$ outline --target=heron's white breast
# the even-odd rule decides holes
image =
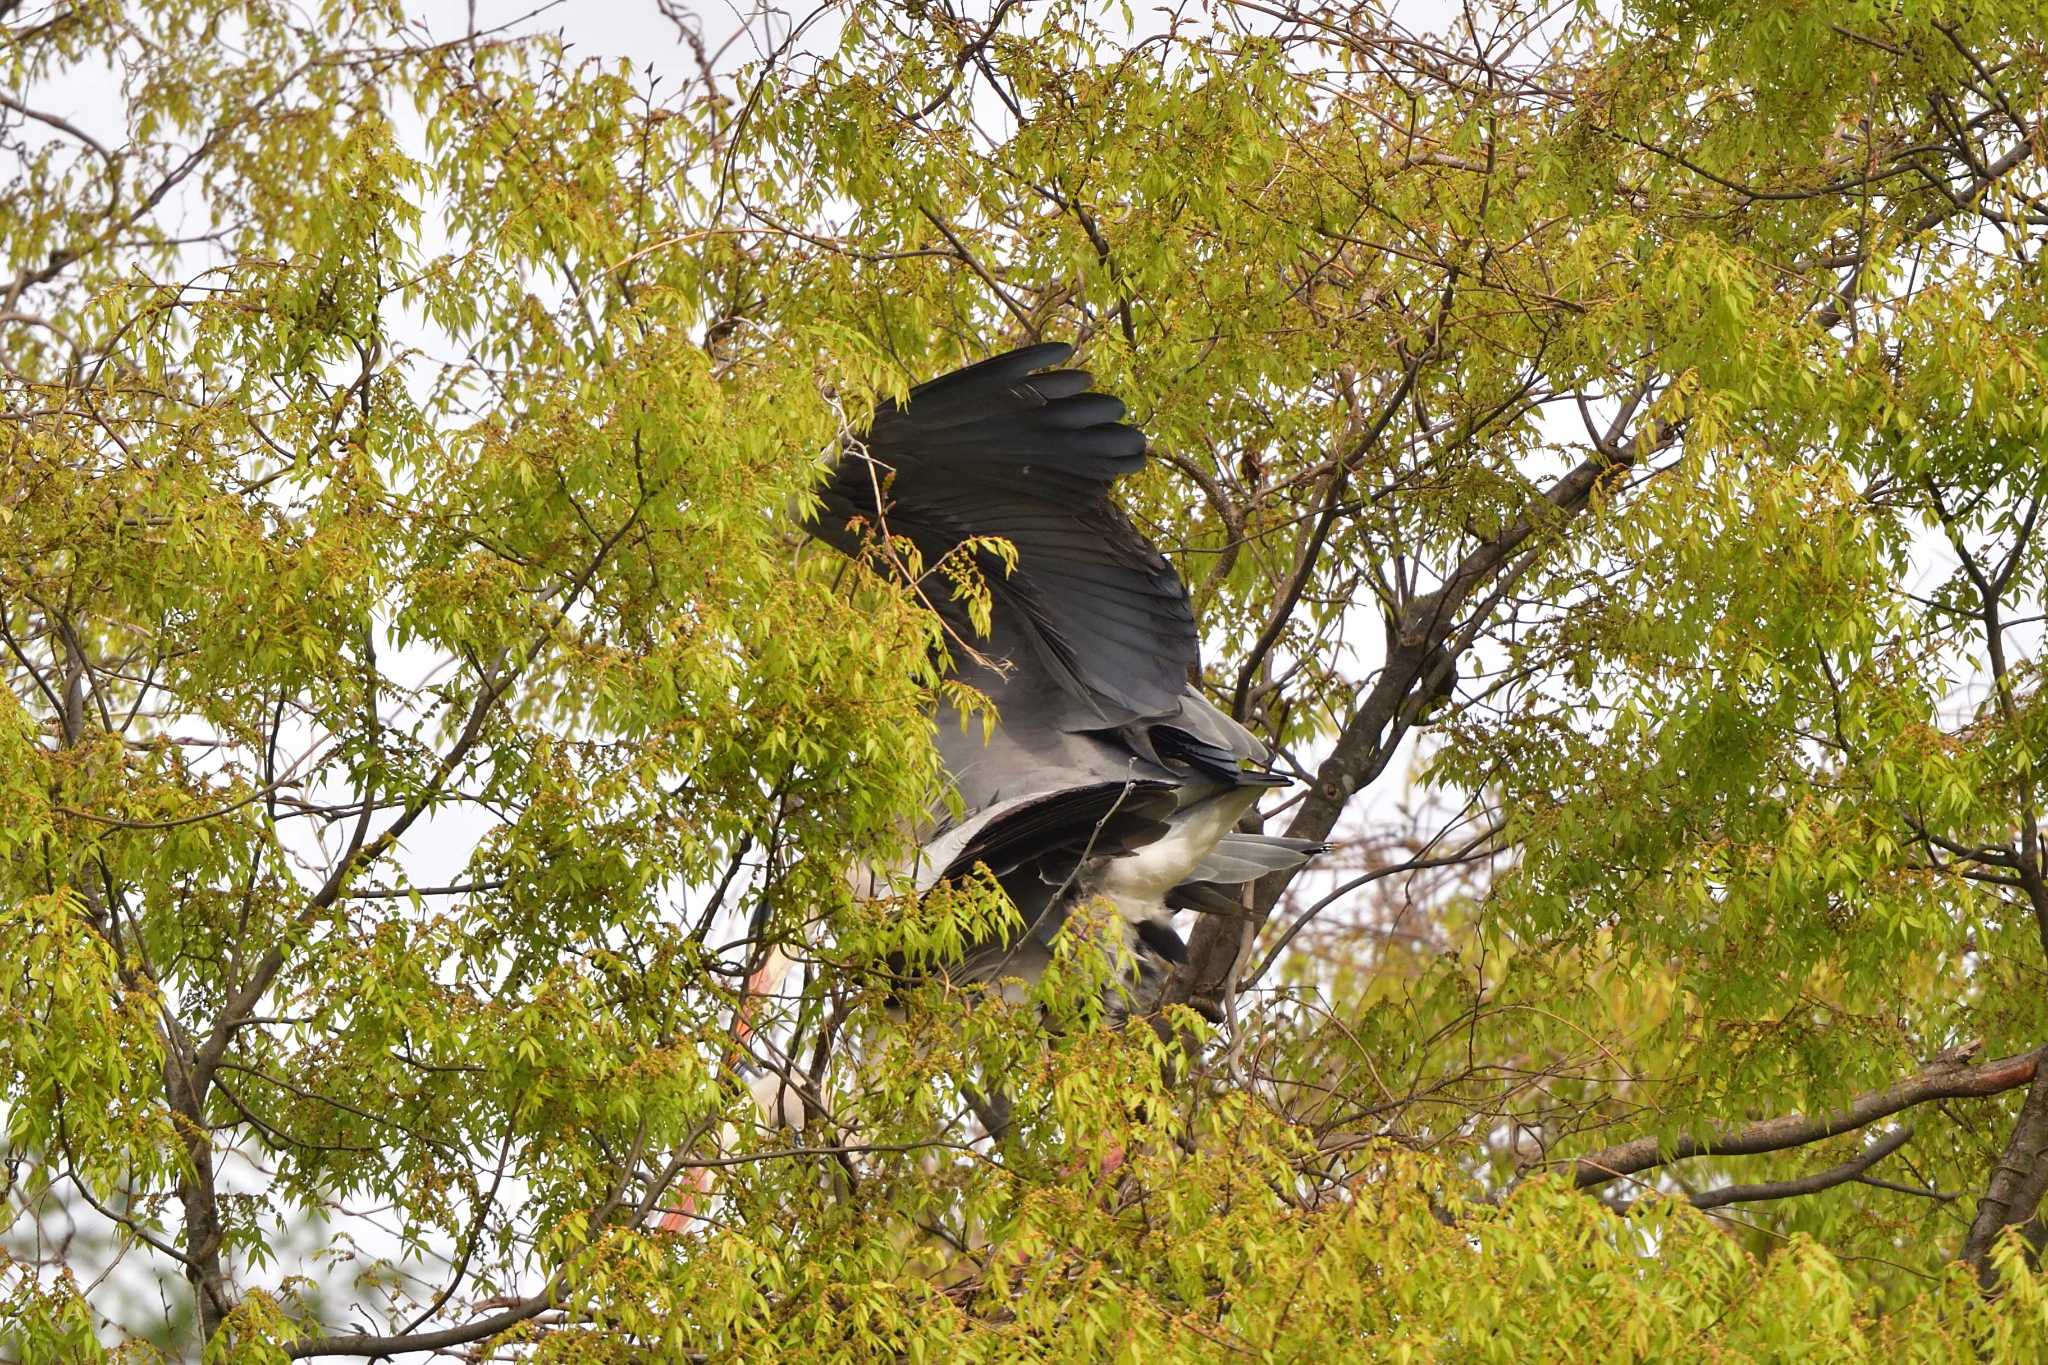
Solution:
[[[1166,918],[1170,913],[1164,907],[1165,894],[1189,876],[1259,795],[1258,787],[1231,790],[1186,808],[1173,816],[1171,830],[1159,839],[1124,856],[1103,860],[1094,887],[1115,904],[1121,916],[1131,923]]]

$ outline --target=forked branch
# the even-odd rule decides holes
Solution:
[[[1820,1115],[1789,1114],[1734,1127],[1717,1127],[1702,1135],[1685,1135],[1666,1143],[1653,1134],[1605,1148],[1572,1160],[1574,1185],[1586,1189],[1696,1156],[1753,1155],[1798,1147],[1849,1132],[1914,1106],[1942,1099],[1986,1097],[2028,1085],[2035,1077],[2044,1048],[1977,1066],[1968,1065],[1967,1055],[1946,1057],[1890,1086],[1855,1096],[1844,1108]]]

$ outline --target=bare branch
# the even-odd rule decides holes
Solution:
[[[1905,1145],[1915,1134],[1909,1123],[1891,1132],[1853,1159],[1828,1169],[1807,1176],[1779,1181],[1727,1186],[1693,1195],[1690,1200],[1694,1207],[1706,1210],[1737,1203],[1761,1202],[1803,1196],[1857,1180],[1873,1166]]]
[[[2033,1081],[2044,1050],[2040,1049],[1975,1067],[1960,1058],[1941,1060],[1891,1086],[1854,1097],[1845,1108],[1817,1116],[1794,1114],[1758,1121],[1736,1128],[1719,1128],[1703,1136],[1683,1136],[1666,1145],[1653,1135],[1617,1144],[1573,1160],[1573,1180],[1579,1188],[1590,1188],[1672,1162],[1698,1156],[1751,1155],[1801,1146],[1850,1131],[1913,1106],[1941,1099],[1984,1097],[2016,1089]]]

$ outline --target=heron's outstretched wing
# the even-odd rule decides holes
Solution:
[[[1008,975],[1034,980],[1049,959],[1051,944],[1072,905],[1088,893],[1081,868],[1091,860],[1124,857],[1168,834],[1176,799],[1172,782],[1132,780],[1093,783],[1009,800],[971,815],[960,824],[937,833],[922,849],[916,885],[921,892],[985,865],[1014,904],[1023,922],[1018,935],[974,944],[947,974],[958,980],[992,980]]]
[[[1010,636],[1012,665],[1040,670],[1072,703],[1062,728],[1111,727],[1176,711],[1199,651],[1196,627],[1186,590],[1170,565],[1107,497],[1114,479],[1143,467],[1146,443],[1137,430],[1120,422],[1125,406],[1113,397],[1089,391],[1090,377],[1080,370],[1045,369],[1071,359],[1072,347],[1052,342],[1000,355],[921,385],[902,403],[880,407],[864,442],[845,451],[822,495],[822,508],[806,529],[849,553],[861,547],[860,522],[910,539],[930,565],[971,537],[1001,537],[1017,551],[1016,570],[1007,576],[990,555],[980,565],[994,595],[998,636]]]

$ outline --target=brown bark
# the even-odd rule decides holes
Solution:
[[[1726,1186],[1692,1195],[1688,1199],[1696,1209],[1708,1210],[1732,1204],[1761,1202],[1800,1197],[1825,1190],[1859,1178],[1873,1166],[1905,1145],[1915,1135],[1912,1126],[1906,1125],[1889,1134],[1851,1160],[1810,1175],[1786,1180]]]
[[[234,1304],[222,1254],[224,1238],[215,1186],[215,1164],[212,1140],[202,1118],[203,1098],[193,1087],[190,1061],[181,1038],[172,1038],[164,1070],[166,1099],[185,1146],[188,1168],[180,1177],[178,1192],[184,1216],[182,1235],[184,1272],[192,1287],[201,1343],[210,1342]]]
[[[1583,1189],[1679,1160],[1697,1156],[1752,1155],[1801,1146],[1850,1131],[1907,1108],[1939,1099],[1992,1096],[2034,1081],[2044,1050],[2037,1050],[1973,1067],[1960,1057],[1941,1060],[1884,1089],[1857,1095],[1843,1108],[1823,1115],[1790,1114],[1731,1128],[1717,1128],[1702,1136],[1683,1136],[1666,1145],[1652,1134],[1581,1156],[1573,1162],[1574,1184]]]
[[[2037,1075],[2010,1138],[1993,1171],[1964,1244],[1960,1257],[1977,1271],[1980,1283],[1987,1289],[1995,1288],[1996,1277],[1990,1262],[1990,1252],[2007,1226],[2029,1224],[2048,1190],[2048,1085]]]

